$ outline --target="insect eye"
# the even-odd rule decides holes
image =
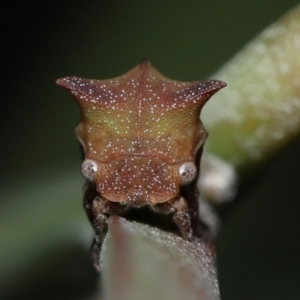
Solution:
[[[85,159],[82,164],[81,169],[81,171],[85,179],[92,181],[94,181],[96,172],[97,172],[98,168],[98,164],[94,161],[90,159]]]
[[[193,181],[195,178],[197,174],[197,169],[194,163],[192,162],[187,162],[179,166],[179,173],[181,182],[180,183],[181,185],[185,185]]]

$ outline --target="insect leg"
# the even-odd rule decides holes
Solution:
[[[92,224],[95,231],[95,236],[91,251],[91,257],[92,263],[95,268],[98,272],[100,271],[99,258],[101,248],[105,235],[107,231],[107,223],[109,216],[120,213],[126,209],[126,206],[123,206],[118,203],[111,202],[107,200],[103,199],[99,196],[98,196],[93,200],[91,210],[92,216]]]
[[[90,254],[93,265],[97,271],[100,271],[99,260],[99,255],[104,237],[107,230],[107,225],[108,217],[111,215],[120,213],[126,209],[126,206],[121,205],[118,203],[111,202],[100,197],[96,189],[95,183],[87,181],[83,187],[84,193],[83,204],[88,218],[95,231],[95,237],[92,245]]]
[[[107,223],[108,217],[104,214],[105,206],[105,205],[98,200],[97,196],[93,201],[91,207],[89,211],[91,217],[90,220],[94,229],[95,233],[95,235],[91,249],[90,256],[93,265],[96,270],[96,271],[100,272],[100,266],[99,262],[101,246],[107,229]]]
[[[188,205],[183,197],[180,197],[173,202],[161,203],[154,207],[154,209],[160,212],[165,213],[174,213],[173,218],[174,221],[178,227],[181,234],[183,238],[187,240],[191,240],[193,233],[191,224],[191,220],[190,218]]]

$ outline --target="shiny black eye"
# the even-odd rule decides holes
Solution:
[[[195,178],[197,174],[197,169],[194,163],[192,162],[187,162],[179,166],[179,173],[181,182],[180,183],[181,185],[185,185],[193,181]]]
[[[84,178],[90,181],[94,181],[95,180],[95,176],[98,169],[98,164],[94,161],[90,159],[85,159],[82,164],[81,169],[82,175],[83,173]]]

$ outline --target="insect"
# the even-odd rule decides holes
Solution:
[[[124,75],[112,79],[102,80],[94,80],[75,77],[67,77],[56,80],[57,84],[67,90],[76,100],[80,108],[82,117],[75,130],[77,138],[82,147],[84,155],[81,171],[86,180],[84,196],[84,206],[88,217],[95,231],[95,243],[93,249],[93,264],[99,270],[98,256],[106,228],[109,215],[119,214],[131,207],[137,208],[148,206],[157,213],[171,214],[183,238],[189,241],[198,231],[198,192],[196,183],[199,172],[198,168],[203,145],[207,137],[207,133],[199,118],[202,107],[211,96],[227,84],[217,80],[207,80],[196,82],[182,82],[169,79],[160,74],[147,60],[142,60],[138,65]]]

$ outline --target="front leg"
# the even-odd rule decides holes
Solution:
[[[110,215],[114,215],[122,213],[127,207],[116,202],[112,202],[105,199],[101,198],[101,196],[98,196],[93,200],[91,209],[92,217],[92,224],[95,231],[95,238],[98,244],[102,244],[105,235],[107,230],[107,224],[108,218]]]
[[[173,219],[176,224],[177,225],[182,236],[185,240],[191,240],[192,238],[193,233],[191,223],[188,206],[184,198],[180,197],[173,202],[169,202],[158,204],[154,207],[153,207],[156,211],[164,213],[174,213]]]
[[[84,187],[84,197],[83,201],[85,210],[89,220],[94,229],[95,233],[95,237],[92,246],[90,255],[93,265],[97,271],[100,271],[99,260],[99,255],[102,243],[106,233],[107,229],[107,223],[109,215],[117,214],[123,212],[126,207],[121,205],[118,203],[111,202],[107,200],[101,198],[98,194],[94,183],[87,181]]]
[[[97,271],[100,271],[99,260],[99,255],[102,243],[106,233],[107,229],[107,222],[109,215],[115,214],[123,212],[126,207],[123,206],[118,203],[110,202],[108,200],[102,199],[97,192],[95,182],[87,181],[83,187],[84,193],[83,203],[85,211],[90,222],[94,229],[95,233],[95,237],[92,245],[90,254],[93,265]]]
[[[121,213],[126,209],[126,206],[120,205],[119,203],[111,202],[107,200],[102,199],[98,195],[93,201],[91,206],[92,222],[93,227],[95,231],[95,236],[92,247],[90,256],[94,267],[96,271],[100,272],[99,258],[100,254],[101,246],[103,242],[105,235],[107,231],[107,222],[109,216]]]
[[[105,214],[105,204],[101,203],[98,199],[98,197],[96,197],[92,202],[92,204],[88,212],[90,216],[90,220],[94,229],[95,233],[95,236],[92,245],[90,253],[90,257],[92,262],[92,264],[96,270],[96,271],[100,272],[100,266],[99,262],[101,246],[106,232],[107,230],[107,222],[108,218]]]

